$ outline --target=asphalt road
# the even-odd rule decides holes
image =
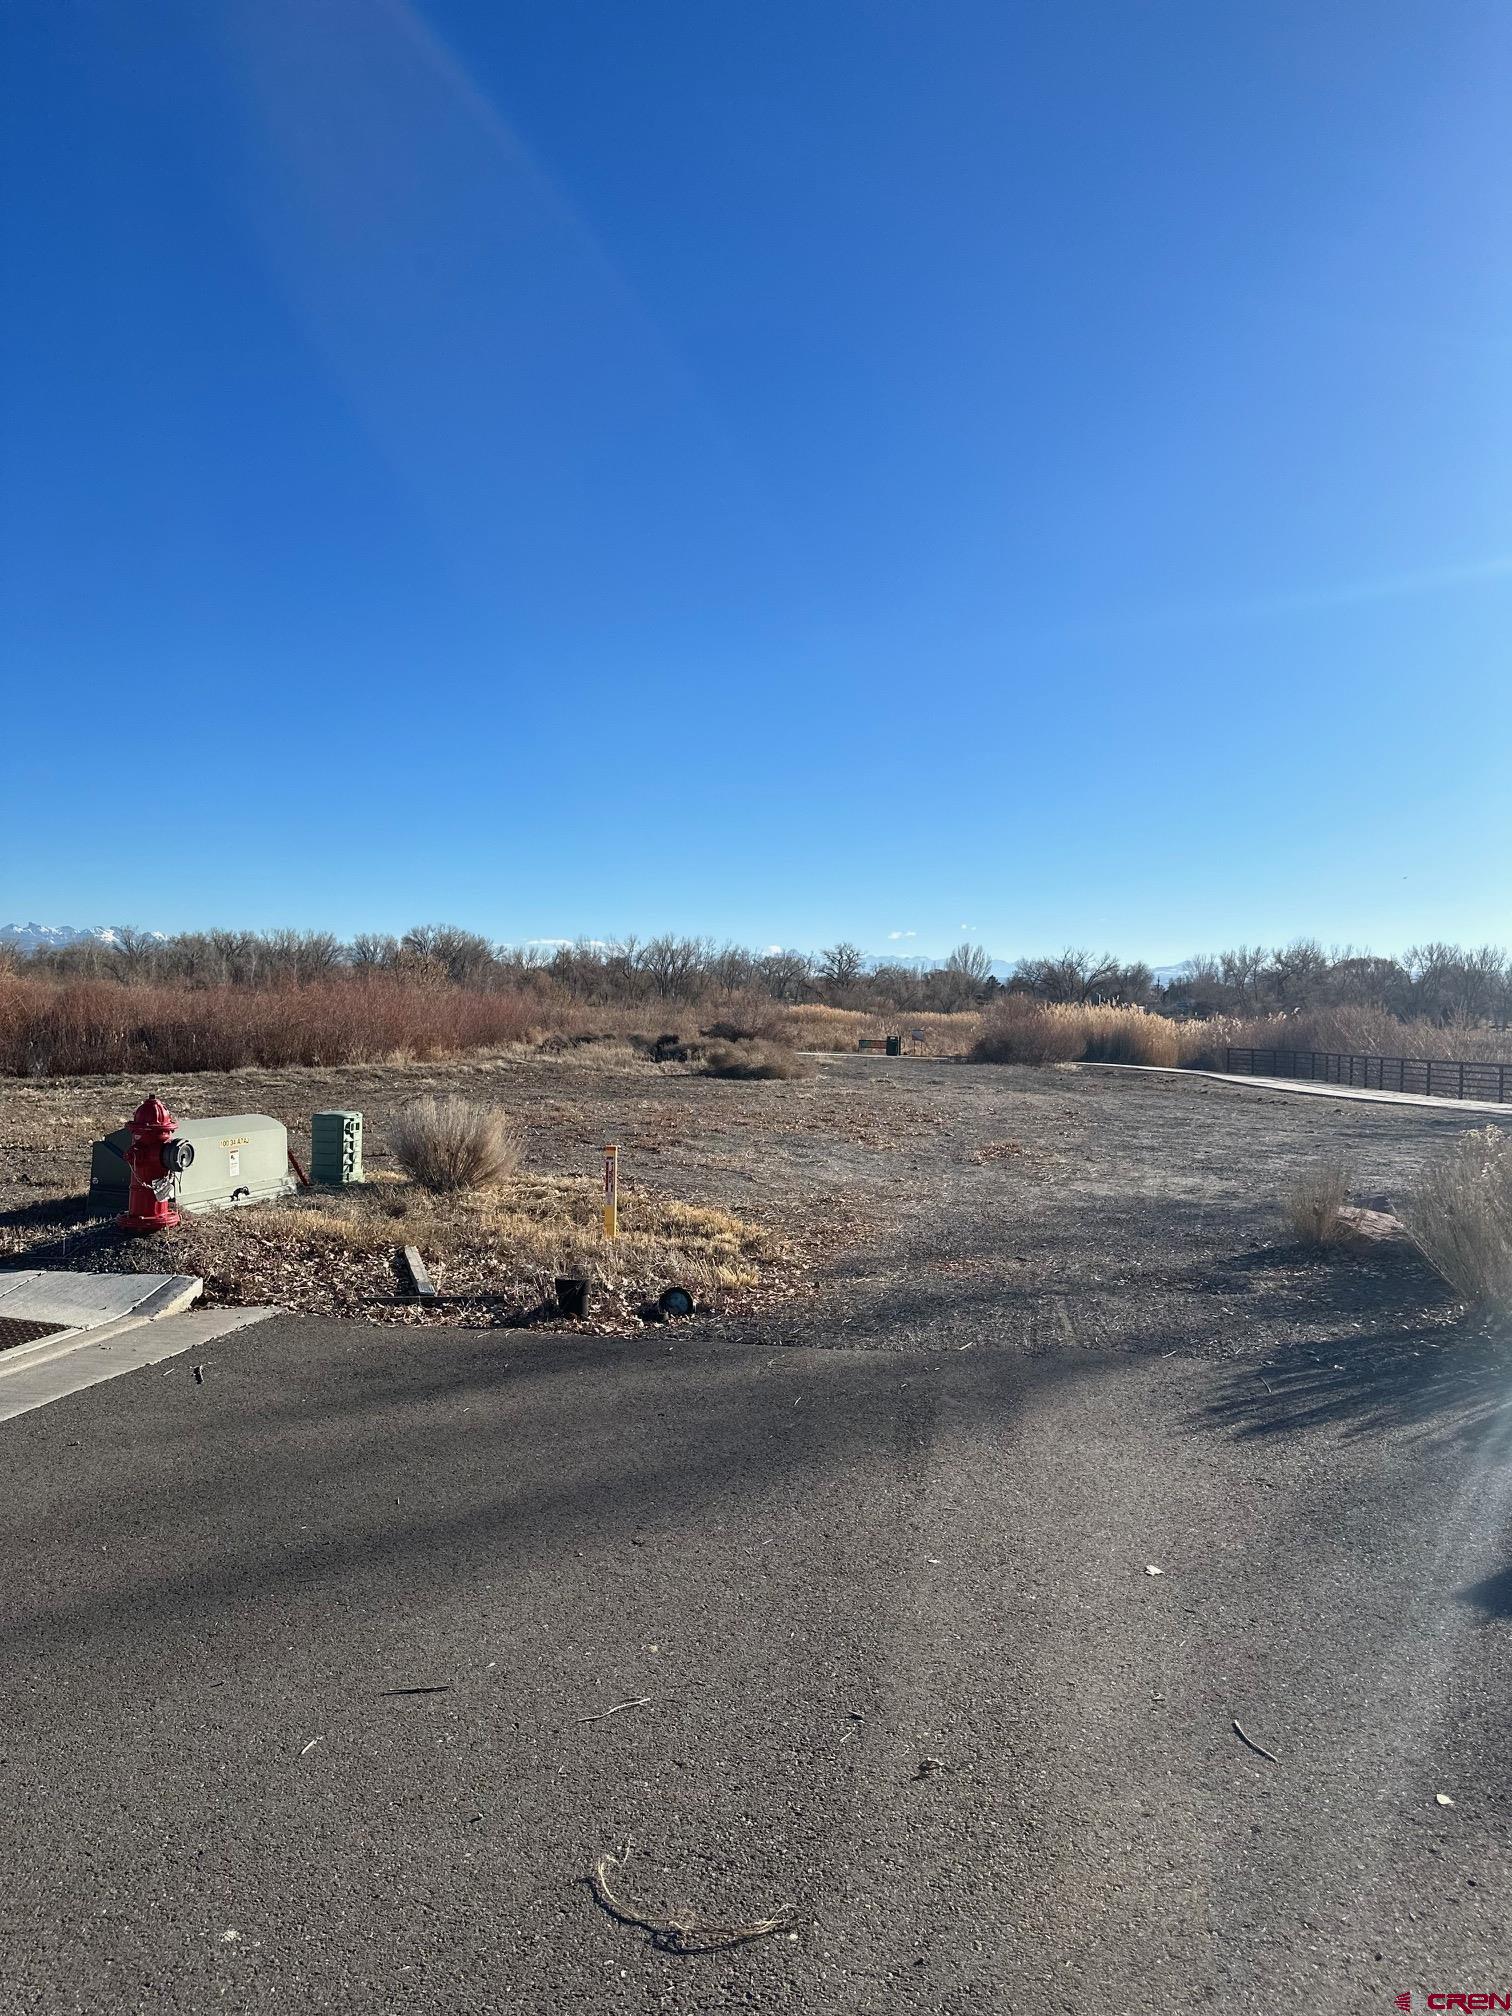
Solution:
[[[629,1343],[276,1320],[206,1347],[202,1385],[184,1361],[143,1370],[3,1426],[0,2011],[418,2012],[781,2009],[826,2012],[1387,2011],[1405,1988],[1468,1993],[1509,1987],[1509,1435],[1502,1391],[1427,1386],[1383,1425],[1355,1365],[1267,1377],[1202,1356],[1002,1350],[993,1308],[973,1302],[931,1349],[804,1348],[657,1331]],[[749,1922],[790,1905],[783,1930],[729,1951],[673,1954],[605,1913],[584,1881],[596,1856],[632,1846],[615,1886],[639,1915]]]

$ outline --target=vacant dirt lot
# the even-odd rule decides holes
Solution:
[[[1449,1292],[1401,1246],[1317,1256],[1296,1247],[1278,1207],[1290,1176],[1325,1151],[1344,1150],[1361,1197],[1398,1191],[1430,1145],[1478,1117],[1299,1097],[1205,1081],[1066,1068],[1035,1070],[877,1057],[821,1057],[811,1079],[761,1084],[709,1080],[609,1045],[553,1056],[527,1052],[465,1063],[169,1077],[155,1087],[179,1115],[258,1110],[283,1119],[303,1160],[312,1110],[339,1105],[364,1111],[368,1170],[391,1173],[385,1126],[397,1107],[423,1091],[458,1090],[505,1106],[527,1129],[526,1169],[543,1178],[580,1179],[587,1200],[604,1141],[621,1144],[626,1220],[663,1214],[674,1201],[731,1215],[751,1265],[714,1320],[782,1341],[787,1310],[816,1296],[832,1340],[884,1330],[895,1342],[1028,1352],[1089,1348],[1264,1358],[1274,1350],[1419,1352],[1462,1324]],[[6,1088],[0,1112],[0,1249],[14,1262],[155,1268],[192,1264],[225,1300],[277,1299],[300,1309],[412,1321],[515,1322],[527,1299],[476,1251],[438,1281],[456,1300],[423,1318],[397,1302],[391,1254],[336,1266],[309,1266],[298,1212],[258,1213],[255,1238],[237,1213],[198,1219],[181,1235],[134,1243],[79,1218],[91,1139],[123,1121],[145,1087],[100,1079]]]

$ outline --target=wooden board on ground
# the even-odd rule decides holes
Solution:
[[[436,1291],[418,1249],[413,1244],[403,1247],[403,1258],[412,1279],[414,1294],[421,1299],[435,1299]]]

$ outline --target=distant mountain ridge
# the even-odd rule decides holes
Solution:
[[[56,949],[89,941],[107,947],[118,944],[123,927],[103,925],[80,927],[29,922],[0,925],[0,945],[8,945],[25,952],[43,949]],[[142,934],[160,940],[165,939],[167,934],[156,932]]]
[[[945,968],[948,955],[898,954],[885,952],[867,956],[867,967],[873,971],[885,967],[894,967],[918,973],[925,973]],[[992,959],[990,969],[994,977],[1004,981],[1012,974],[1016,961]]]
[[[935,957],[924,955],[896,955],[885,953],[869,957],[868,964],[872,970],[886,966],[894,966],[921,973],[941,969],[946,963],[945,956]],[[1184,976],[1188,962],[1153,967],[1153,979],[1156,985],[1165,986]],[[993,976],[1002,982],[1010,979],[1019,961],[996,958],[991,961],[990,969]]]

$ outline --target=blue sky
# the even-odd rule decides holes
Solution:
[[[0,21],[4,174],[0,642],[11,673],[0,752],[0,914],[68,921],[390,928],[445,917],[508,939],[673,928],[768,943],[945,952],[964,933],[1005,954],[1083,941],[1160,961],[1235,940],[1507,939],[1512,619],[1512,10],[1497,0],[898,4],[585,0],[13,0]]]

